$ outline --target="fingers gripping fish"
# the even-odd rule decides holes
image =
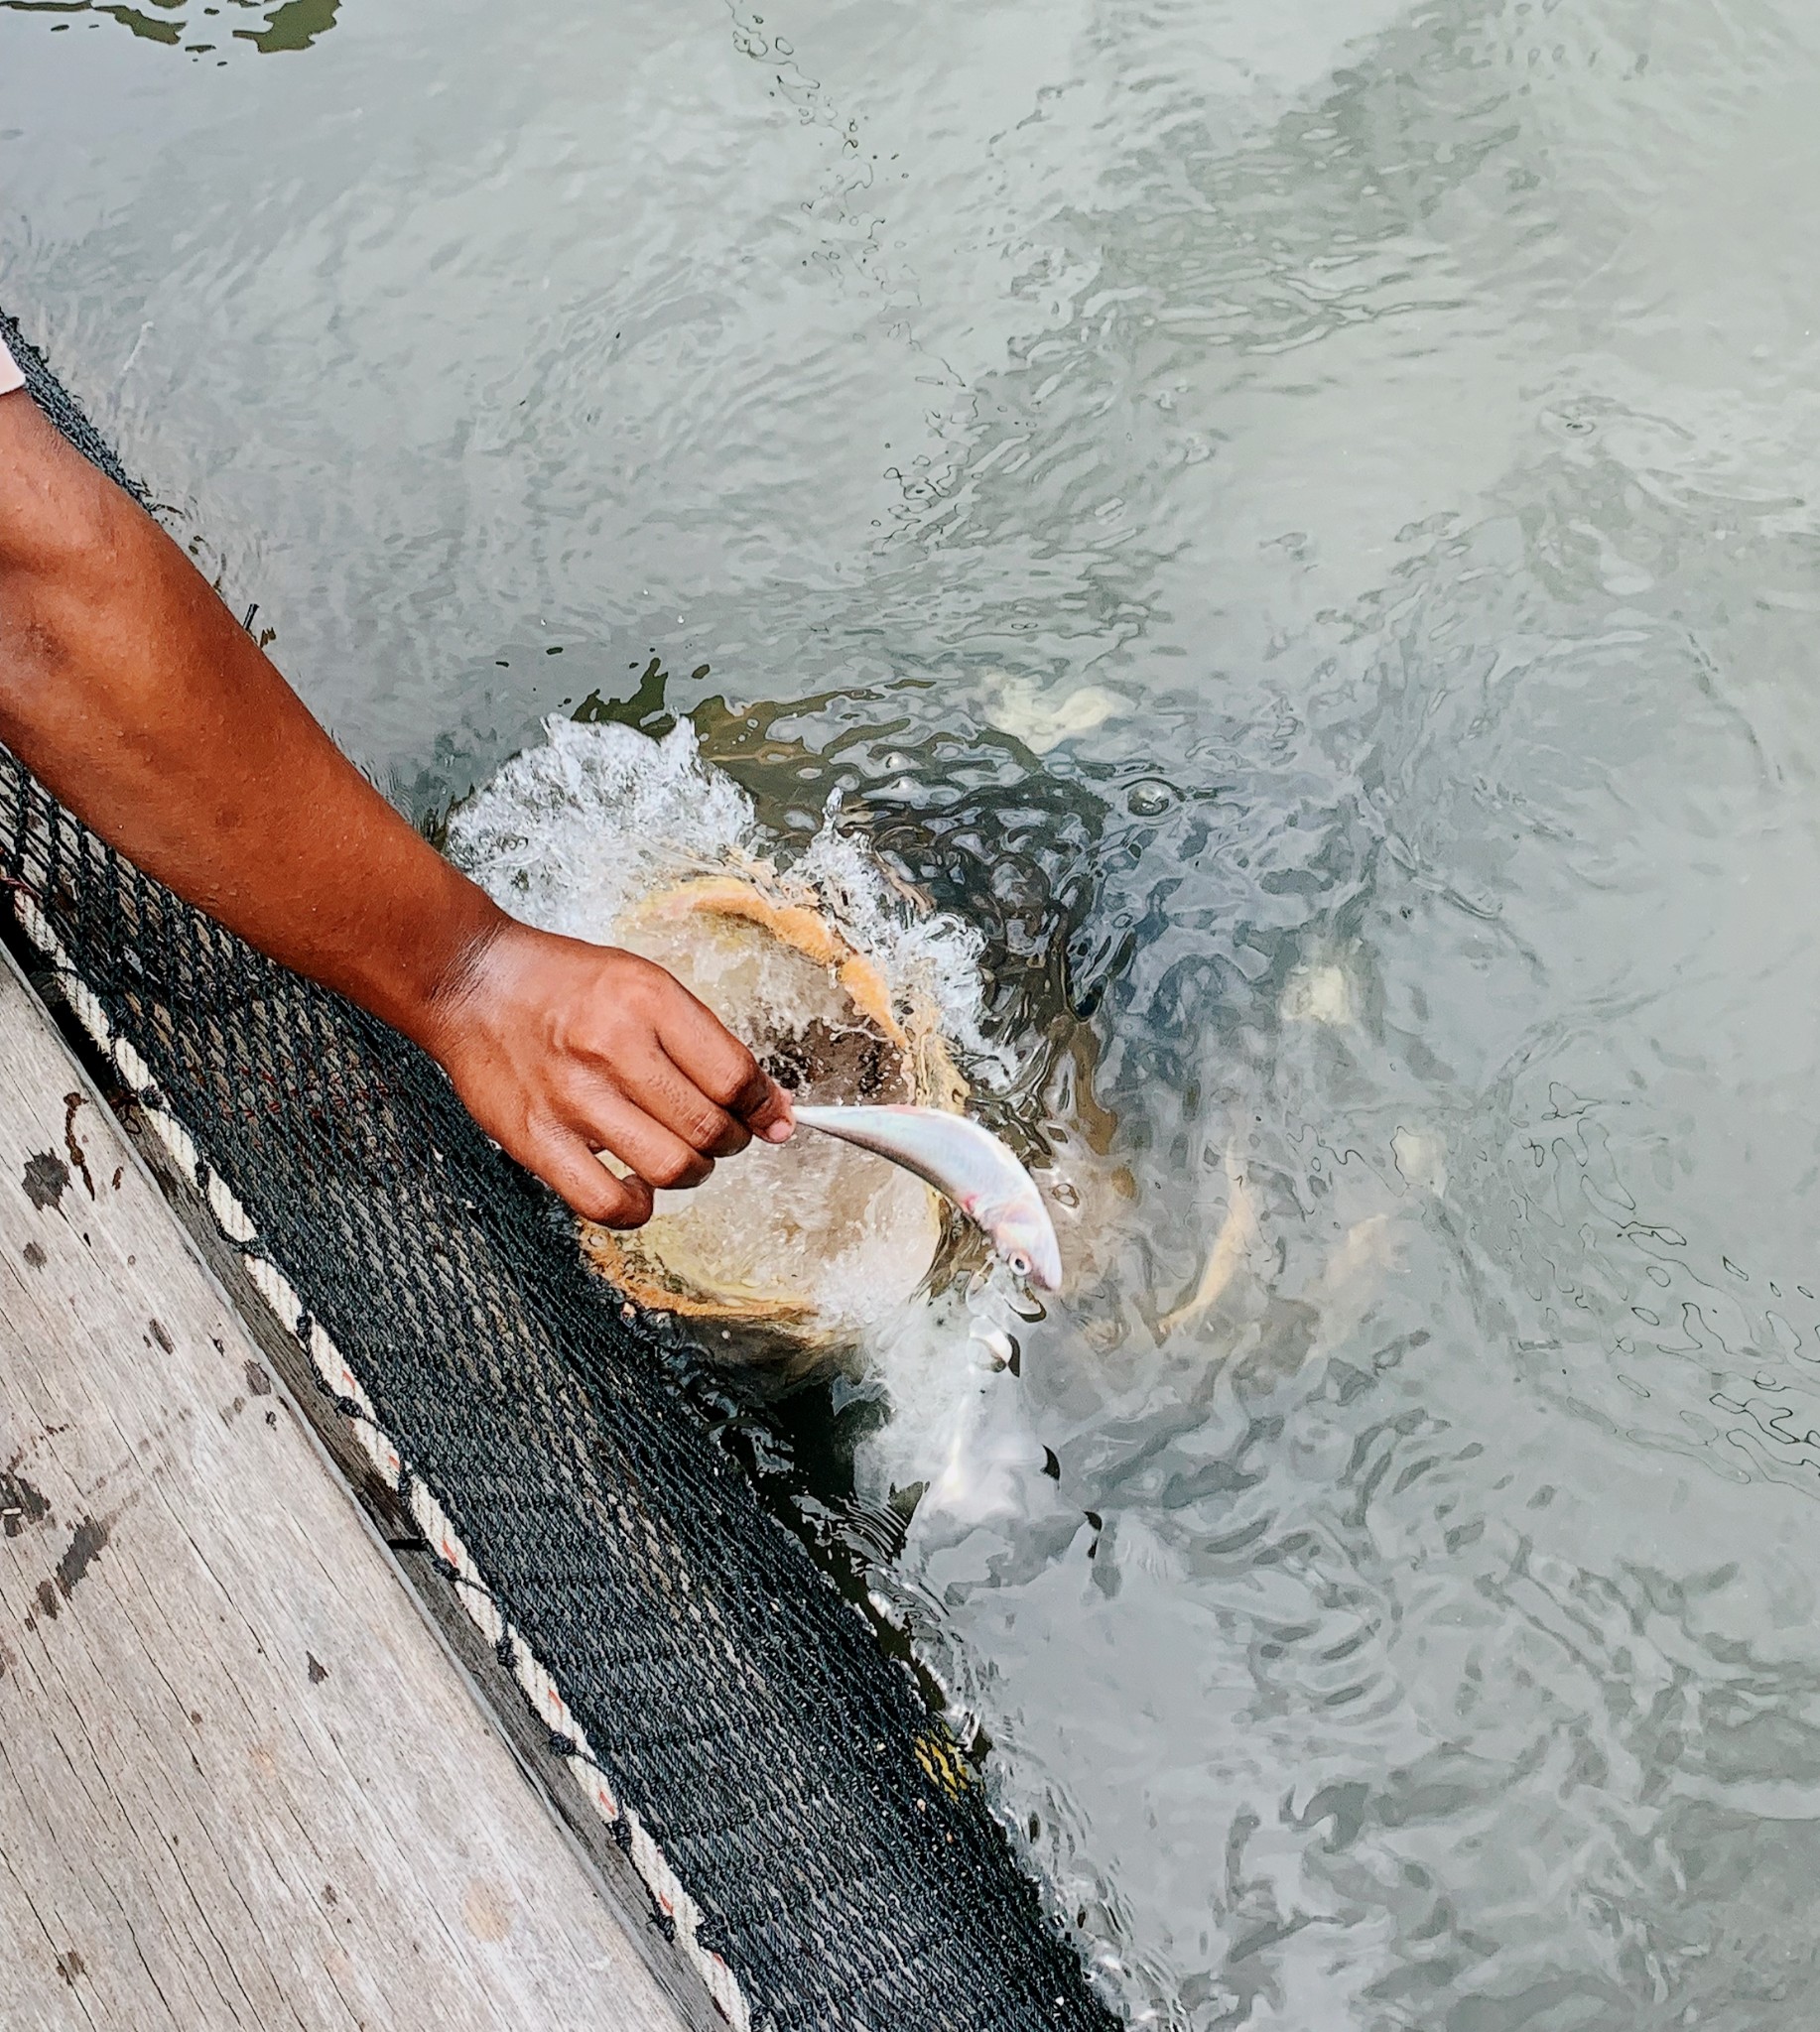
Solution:
[[[1059,1246],[1050,1217],[1030,1177],[1002,1143],[975,1122],[944,1110],[902,1105],[860,1106],[808,1106],[794,1108],[795,1121],[879,1155],[916,1175],[953,1203],[983,1231],[995,1252],[1014,1272],[1053,1292],[1061,1288]]]

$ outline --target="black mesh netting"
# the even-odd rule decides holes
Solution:
[[[585,1271],[556,1205],[478,1133],[431,1063],[374,1019],[263,958],[106,849],[0,749],[0,869],[35,898],[113,1024],[145,1058],[160,1095],[257,1223],[258,1240],[354,1367],[384,1426],[461,1535],[505,1613],[560,1686],[620,1800],[635,1809],[702,1909],[701,1944],[725,1958],[761,2027],[994,2028],[1111,2025],[987,1811],[909,1678],[757,1495],[675,1386],[655,1337]],[[119,462],[3,317],[34,396],[70,441],[123,485]]]

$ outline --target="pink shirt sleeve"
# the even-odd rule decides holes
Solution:
[[[23,387],[24,377],[3,340],[0,340],[0,396]]]

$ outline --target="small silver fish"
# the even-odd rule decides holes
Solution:
[[[902,1105],[858,1106],[810,1106],[795,1107],[795,1121],[879,1155],[916,1175],[952,1202],[981,1229],[996,1253],[1014,1272],[1053,1292],[1061,1288],[1061,1266],[1058,1244],[1050,1216],[1029,1176],[1002,1143],[975,1122],[944,1110]]]

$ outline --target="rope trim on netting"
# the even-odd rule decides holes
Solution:
[[[249,1279],[285,1332],[301,1344],[386,1485],[398,1492],[432,1551],[455,1586],[456,1598],[515,1680],[591,1806],[635,1866],[667,1933],[702,1978],[716,2009],[736,2032],[750,2032],[751,2009],[725,1961],[699,1942],[701,1911],[634,1808],[621,1801],[553,1677],[503,1611],[479,1568],[426,1481],[407,1463],[355,1373],[322,1325],[312,1318],[294,1286],[260,1246],[256,1224],[223,1179],[209,1166],[194,1136],[164,1103],[147,1063],[129,1039],[118,1032],[28,887],[9,883],[18,923],[52,969],[58,990],[89,1038],[112,1064],[181,1172],[201,1192],[222,1234],[236,1249]]]

